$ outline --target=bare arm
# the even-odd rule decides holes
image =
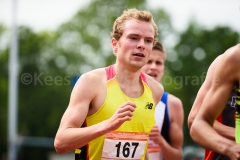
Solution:
[[[208,91],[211,85],[210,77],[208,80],[208,76],[206,79],[199,90],[193,105],[190,112],[188,116],[188,128],[191,129],[192,124],[199,110],[203,100],[205,99],[203,98],[207,95],[206,94]]]
[[[221,58],[222,55],[220,55],[214,60],[208,69],[204,83],[203,83],[198,92],[195,100],[188,117],[188,125],[189,129],[190,129],[193,122],[203,101],[207,93],[211,87],[212,82],[213,80],[213,76],[215,68]]]
[[[92,86],[88,84],[90,81],[94,81],[91,74],[84,74],[86,75],[82,75],[76,84],[71,94],[70,101],[69,105],[64,114],[61,120],[61,122],[58,131],[56,135],[54,144],[57,152],[60,153],[68,152],[75,149],[80,147],[86,144],[90,141],[107,132],[107,128],[103,125],[106,122],[98,124],[94,126],[84,128],[80,128],[88,114],[90,104],[95,97],[96,93],[94,92],[96,91],[88,88]],[[89,93],[87,94],[82,94],[84,93]]]
[[[235,141],[235,128],[224,125],[216,120],[215,121],[213,127],[219,134],[231,140]]]
[[[182,159],[182,155],[183,135],[183,131],[182,131],[184,115],[181,100],[176,97],[172,95],[169,94],[168,101],[169,111],[171,115],[170,116],[171,121],[170,128],[170,134],[171,144],[168,143],[161,135],[157,126],[154,126],[152,130],[149,135],[149,138],[159,145],[162,151],[164,159],[167,160],[178,160]],[[152,91],[157,95],[159,95],[155,99],[155,103],[157,104],[160,100],[162,96],[163,92],[163,89],[161,84],[160,88],[155,86],[156,87],[151,87]],[[151,80],[148,80],[152,86],[156,84],[159,85],[157,81],[150,77]]]
[[[227,51],[227,52],[223,57],[216,69],[213,79],[219,81],[214,81],[202,104],[190,130],[190,133],[194,141],[196,142],[205,148],[218,152],[227,156],[233,160],[236,160],[240,158],[240,145],[236,145],[235,142],[224,137],[217,133],[212,127],[214,121],[224,108],[232,89],[234,82],[240,80],[239,76],[240,60],[239,56],[240,52],[237,53],[232,49]],[[237,49],[240,50],[240,48]]]
[[[69,105],[64,114],[61,120],[61,122],[55,138],[54,144],[55,148],[58,153],[63,153],[71,151],[84,145],[96,138],[103,135],[112,130],[116,129],[125,121],[131,119],[132,114],[128,110],[134,111],[135,105],[129,102],[120,106],[113,116],[109,119],[92,126],[80,128],[88,114],[90,109],[90,105],[93,107],[97,105],[102,105],[98,102],[95,102],[99,96],[102,92],[100,90],[105,88],[104,84],[99,76],[93,73],[89,73],[91,74],[86,74],[81,76],[74,88],[71,95]],[[104,88],[98,88],[102,86]]]
[[[222,56],[223,55],[221,55],[217,57],[210,66],[207,73],[206,78],[203,84],[198,92],[197,96],[195,100],[189,115],[188,118],[188,127],[191,128],[191,126],[195,117],[204,99],[204,98],[211,87],[212,82],[213,80],[213,76],[215,69],[219,62]],[[216,120],[214,122],[213,128],[221,135],[229,139],[234,140],[235,140],[235,128],[224,125]]]
[[[170,117],[170,128],[169,132],[170,140],[170,145],[163,137],[159,144],[161,148],[164,160],[180,160],[182,159],[182,155],[183,135],[183,127],[184,115],[183,108],[181,100],[174,96],[169,94],[168,99],[168,106]]]

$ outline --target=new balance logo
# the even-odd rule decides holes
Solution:
[[[153,103],[150,103],[148,101],[145,107],[145,109],[150,109],[150,111],[153,107]]]
[[[236,106],[236,96],[232,96],[231,98],[230,107],[231,107],[235,108]]]

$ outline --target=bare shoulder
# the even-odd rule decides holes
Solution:
[[[211,72],[209,73],[214,72],[215,68],[220,62],[222,58],[223,54],[220,55],[216,58],[215,59],[210,65],[208,69],[208,72]]]
[[[77,83],[90,84],[90,86],[88,87],[94,86],[94,87],[100,83],[104,82],[105,80],[106,82],[106,76],[104,68],[98,68],[100,69],[96,69],[88,72],[81,75]]]
[[[180,125],[184,124],[183,123],[184,117],[184,112],[182,102],[179,98],[171,94],[169,94],[168,97],[168,108],[170,116],[171,121],[173,122],[173,121],[179,124]]]
[[[78,97],[82,96],[83,97],[87,96],[92,99],[101,91],[103,87],[107,87],[105,86],[106,82],[106,78],[105,69],[103,68],[98,68],[100,69],[93,70],[88,72],[81,75],[73,89],[72,94],[74,94],[78,96]],[[89,94],[86,94],[87,93]]]
[[[179,98],[171,94],[169,94],[168,97],[168,106],[170,107],[174,107],[174,109],[178,110],[182,110],[183,109],[182,102]]]
[[[224,56],[227,61],[238,62],[240,62],[240,43],[228,49],[224,52]]]
[[[230,48],[223,53],[223,56],[219,63],[220,64],[216,67],[218,72],[217,76],[221,77],[222,79],[228,81],[226,80],[233,81],[240,80],[240,48],[240,44],[238,44]]]
[[[156,104],[159,102],[162,96],[164,89],[162,85],[154,79],[148,75],[146,74],[145,73],[147,81],[149,86],[152,91],[154,98]]]
[[[162,90],[163,92],[163,86],[158,82],[150,76],[146,74],[145,73],[147,81],[147,82],[150,88],[150,89],[155,90],[159,90],[157,91]]]

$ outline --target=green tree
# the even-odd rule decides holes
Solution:
[[[48,58],[50,53],[45,52],[46,48],[50,47],[53,42],[55,33],[53,32],[48,32],[34,33],[30,28],[24,27],[19,27],[19,52],[19,82],[18,105],[18,132],[19,136],[44,137],[54,137],[62,114],[67,106],[68,100],[71,90],[71,77],[63,74],[62,69],[55,63],[54,58]],[[0,146],[0,153],[3,158],[7,151],[7,115],[8,108],[7,104],[8,96],[7,98],[8,86],[8,70],[9,42],[6,42],[6,45],[0,47],[0,67],[1,71],[0,82],[1,92],[0,96],[1,100],[0,102],[1,118],[1,122],[6,122],[0,124],[2,128]],[[24,145],[19,147],[19,154],[18,159],[47,159],[49,148],[35,147],[24,146]],[[5,38],[5,42],[9,40],[5,36],[9,31],[1,26],[0,29],[0,39]],[[53,150],[53,144],[50,150]]]
[[[50,47],[54,39],[54,33],[49,32],[35,33],[29,28],[25,27],[19,27],[19,58],[20,68],[19,73],[19,99],[18,108],[19,112],[18,117],[18,133],[20,136],[33,137],[54,137],[58,126],[59,120],[67,105],[71,89],[71,77],[64,74],[54,59],[57,59],[50,52],[46,53],[45,48]],[[48,150],[54,150],[53,147],[49,148],[26,146],[23,144],[19,148],[19,152],[18,159],[47,159]]]

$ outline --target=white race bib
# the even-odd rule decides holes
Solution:
[[[141,160],[144,155],[145,149],[146,144],[148,139],[148,134],[146,133],[132,132],[122,132],[115,131],[108,133],[105,136],[105,138],[102,155],[102,160],[107,160],[112,159],[110,160],[120,159],[125,160],[123,159],[128,159]]]

